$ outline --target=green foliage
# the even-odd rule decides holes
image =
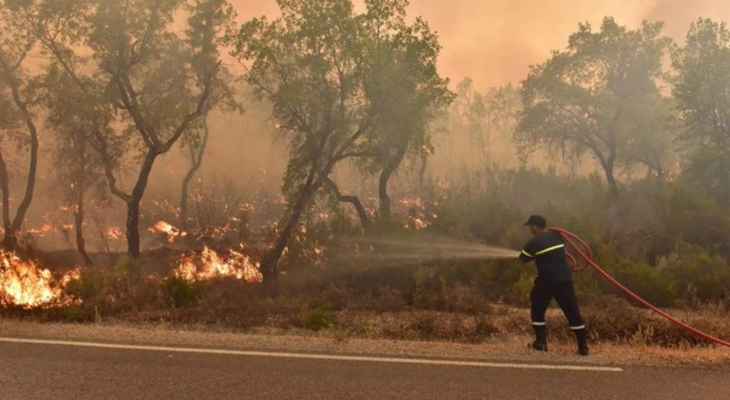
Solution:
[[[730,202],[730,130],[728,123],[730,112],[730,32],[724,22],[716,22],[709,19],[699,19],[690,27],[685,46],[676,48],[672,55],[673,64],[676,74],[673,80],[673,92],[684,131],[680,137],[684,142],[692,146],[689,156],[688,167],[685,172],[689,181],[693,182],[698,189],[707,191],[724,203]]]
[[[199,302],[201,294],[201,287],[198,285],[177,277],[169,277],[163,281],[162,288],[164,294],[169,300],[171,306],[175,308],[183,308],[193,306]]]
[[[658,84],[662,74],[662,58],[671,42],[661,36],[662,23],[645,23],[637,31],[618,25],[613,18],[605,18],[599,32],[594,32],[589,24],[580,24],[578,32],[571,35],[567,50],[554,53],[544,64],[533,67],[523,84],[522,95],[524,108],[516,138],[523,148],[528,150],[543,146],[555,151],[561,151],[565,158],[578,158],[587,152],[599,163],[612,190],[617,191],[616,168],[640,163],[663,172],[668,140],[662,137],[666,132],[661,128],[667,119],[670,108],[665,105]],[[637,150],[638,144],[647,147]],[[643,138],[648,134],[653,138]]]
[[[305,309],[302,314],[302,324],[305,329],[316,331],[333,327],[336,323],[336,317],[332,309],[326,306],[319,305],[311,309]]]
[[[430,137],[433,132],[431,125],[436,116],[452,101],[454,96],[448,88],[449,81],[439,75],[437,64],[441,48],[437,36],[425,21],[418,19],[409,25],[406,21],[406,8],[409,2],[372,1],[370,10],[365,16],[368,39],[365,45],[364,56],[370,60],[364,83],[364,90],[372,109],[378,116],[374,128],[368,132],[364,145],[366,156],[358,160],[366,172],[392,174],[409,153],[414,156],[427,157],[435,151]]]

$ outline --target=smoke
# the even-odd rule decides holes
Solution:
[[[727,21],[730,20],[730,8],[726,1],[716,0],[697,0],[693,1],[677,0],[656,0],[648,9],[644,17],[645,19],[665,21],[665,25],[666,33],[676,40],[681,41],[684,37],[690,24],[700,17],[709,17],[714,19]]]
[[[678,40],[683,38],[691,22],[702,16],[726,20],[730,19],[730,8],[725,0],[646,0],[626,1],[604,0],[452,0],[446,1],[424,0],[411,0],[410,15],[424,17],[440,35],[443,48],[441,67],[444,74],[456,82],[471,76],[480,88],[512,82],[518,82],[525,78],[530,65],[539,63],[549,56],[551,51],[566,47],[568,35],[576,31],[579,22],[589,22],[597,26],[605,16],[614,16],[620,23],[634,27],[646,19],[665,21],[668,35]],[[264,14],[275,16],[277,8],[275,0],[234,0],[242,19]]]

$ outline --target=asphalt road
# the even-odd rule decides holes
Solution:
[[[259,356],[205,354],[16,343],[0,343],[0,400],[67,399],[375,399],[541,399],[622,399],[681,399],[730,400],[730,370],[670,369],[665,368],[625,367],[623,372],[577,371],[443,365],[430,365],[314,359],[299,359]]]

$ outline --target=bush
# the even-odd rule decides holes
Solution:
[[[192,306],[198,303],[201,296],[202,288],[199,284],[192,283],[177,277],[169,277],[162,282],[162,289],[171,306],[174,308],[183,308]]]
[[[305,329],[316,331],[333,327],[336,323],[336,317],[334,312],[329,307],[323,306],[318,306],[312,309],[305,309],[302,314],[302,324]]]
[[[675,283],[676,290],[679,298],[683,299],[685,304],[694,304],[730,300],[730,264],[721,257],[712,255],[699,247],[686,245],[676,252],[660,260],[659,268],[666,274],[670,276]]]

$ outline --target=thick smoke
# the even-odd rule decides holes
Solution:
[[[530,65],[538,63],[548,57],[551,51],[565,46],[569,35],[575,31],[579,22],[590,22],[596,26],[604,16],[613,16],[622,24],[633,26],[645,19],[665,21],[667,33],[679,41],[683,38],[690,23],[699,17],[710,17],[726,20],[730,19],[730,9],[726,0],[646,0],[626,1],[604,0],[451,0],[447,1],[425,0],[411,0],[411,16],[423,16],[441,36],[443,48],[442,71],[456,83],[465,77],[472,77],[479,87],[499,85],[508,82],[518,82],[524,78]],[[275,15],[277,8],[275,0],[236,0],[236,4],[242,19],[261,14]]]

